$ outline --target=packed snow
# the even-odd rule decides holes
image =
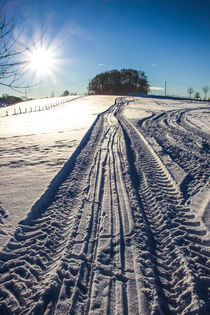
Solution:
[[[210,206],[209,201],[210,201],[208,181],[209,173],[209,149],[208,145],[210,130],[210,110],[209,103],[205,102],[190,101],[150,99],[145,98],[141,100],[141,107],[138,100],[134,99],[129,101],[129,106],[126,107],[123,114],[129,119],[141,124],[141,131],[147,133],[147,139],[160,157],[165,165],[171,173],[177,184],[180,185],[190,170],[182,166],[181,160],[183,158],[175,156],[175,152],[177,147],[184,152],[187,146],[188,156],[187,157],[187,161],[193,160],[193,163],[197,163],[199,158],[203,158],[205,152],[202,151],[203,146],[207,145],[207,153],[205,163],[200,168],[206,176],[207,180],[206,181],[195,194],[190,194],[190,199],[191,207],[196,214],[205,221],[210,229]],[[144,124],[140,119],[144,121],[145,117],[149,117],[154,114],[156,116],[152,119],[148,119],[148,122],[152,121],[157,123],[152,123],[150,127],[143,128],[147,121],[147,119]],[[166,138],[174,153],[174,157],[172,152],[166,152],[165,148],[167,143]],[[197,146],[198,154],[196,153],[195,157],[192,156],[193,150],[193,143]],[[181,124],[176,125],[178,119],[182,120]],[[173,135],[171,131],[175,132],[177,135]],[[160,114],[160,120],[156,119]],[[201,133],[203,133],[203,137],[200,138]]]
[[[0,108],[0,167],[1,171],[0,182],[0,192],[1,190],[0,204],[2,209],[5,213],[4,224],[1,229],[0,236],[0,249],[13,233],[16,226],[19,221],[24,218],[34,203],[45,190],[49,183],[71,155],[95,119],[97,114],[107,109],[114,101],[115,97],[109,96],[94,97],[68,96],[69,97],[52,98],[22,102],[8,107]]]
[[[210,248],[209,230],[210,226],[209,189],[210,106],[208,102],[201,102],[152,98],[101,96],[79,96],[75,97],[43,100],[19,104],[0,110],[1,175],[0,180],[1,195],[0,220],[1,231],[0,274],[0,314],[196,314],[206,314],[210,312],[209,294],[210,282],[209,264]]]

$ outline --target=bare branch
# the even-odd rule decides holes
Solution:
[[[209,89],[209,87],[207,86],[205,86],[201,89],[203,90],[205,95],[204,100],[206,100],[206,95]]]
[[[191,87],[190,87],[187,92],[189,95],[191,99],[191,96],[194,92],[193,88]]]
[[[22,80],[23,75],[24,76],[26,68],[29,63],[26,53],[32,51],[32,50],[42,38],[46,32],[43,33],[37,41],[32,43],[30,46],[24,47],[18,46],[19,39],[22,33],[21,31],[16,39],[13,38],[12,33],[15,27],[15,19],[13,18],[8,21],[7,22],[6,17],[2,6],[0,9],[0,85],[6,86],[15,90],[19,89],[23,89],[31,87],[31,85],[26,86],[24,80]]]

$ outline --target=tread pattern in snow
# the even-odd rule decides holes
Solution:
[[[0,314],[175,314],[206,314],[209,310],[209,286],[210,280],[209,267],[209,241],[207,231],[195,217],[186,201],[186,195],[175,182],[167,169],[146,139],[147,133],[147,124],[153,124],[161,119],[160,125],[165,119],[169,123],[171,116],[151,117],[143,122],[141,126],[143,133],[132,123],[123,117],[122,112],[126,101],[120,98],[109,110],[99,116],[92,128],[87,140],[74,156],[67,175],[62,178],[57,176],[58,182],[52,185],[55,189],[47,190],[45,202],[38,202],[27,218],[18,225],[14,235],[0,254],[1,263]],[[205,184],[206,179],[197,173],[201,185]],[[196,193],[187,187],[188,194]],[[176,130],[184,128],[185,122]],[[175,134],[171,126],[171,137]]]

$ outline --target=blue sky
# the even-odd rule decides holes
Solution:
[[[45,34],[41,40],[43,46],[50,48],[53,52],[56,65],[51,74],[39,78],[28,70],[28,77],[31,82],[42,82],[28,94],[33,97],[40,97],[49,96],[53,92],[57,96],[67,89],[71,92],[83,93],[87,91],[88,81],[97,74],[108,70],[126,68],[131,68],[145,71],[151,86],[164,87],[164,82],[167,81],[167,92],[171,95],[187,95],[187,89],[191,86],[202,94],[202,87],[206,85],[210,86],[210,0],[204,0],[159,0],[60,0],[6,0],[5,12],[8,17],[15,15],[16,19],[16,33],[21,32],[21,40],[27,45],[39,38],[41,34]],[[156,91],[157,94],[163,94],[163,91]],[[2,93],[6,91],[1,87]]]

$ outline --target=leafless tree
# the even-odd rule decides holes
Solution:
[[[17,40],[13,36],[13,31],[15,27],[15,22],[14,18],[7,20],[2,6],[0,9],[0,84],[11,88],[17,90],[21,89],[30,88],[25,83],[23,79],[24,72],[28,63],[28,61],[25,54],[29,47],[22,47],[18,46]]]
[[[207,86],[205,86],[201,89],[204,91],[205,97],[204,99],[206,100],[206,95],[209,89],[209,87]]]
[[[198,100],[199,98],[200,100],[200,93],[198,92],[196,92],[194,96],[194,98]]]
[[[191,96],[194,92],[193,88],[191,87],[190,86],[187,92],[189,95],[191,99]]]

